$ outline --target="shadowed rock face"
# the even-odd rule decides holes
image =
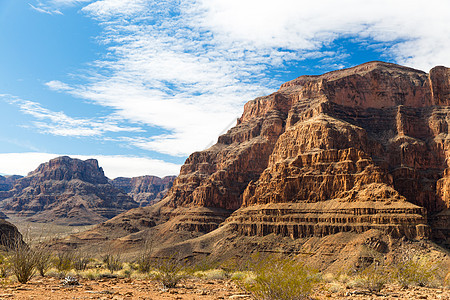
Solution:
[[[3,211],[15,213],[25,216],[30,216],[30,220],[42,222],[53,222],[72,225],[82,225],[99,223],[127,210],[139,206],[129,196],[123,193],[109,183],[97,161],[93,159],[84,161],[67,157],[59,157],[41,165],[27,176],[17,180],[13,188],[10,192],[12,196],[4,200],[0,204]]]
[[[276,93],[250,101],[245,105],[243,114],[236,126],[220,137],[217,144],[204,151],[194,153],[188,158],[167,197],[169,207],[209,207],[225,209],[232,213],[225,223],[245,235],[264,235],[274,233],[292,236],[321,236],[344,231],[363,232],[370,229],[379,229],[398,236],[427,237],[444,240],[449,238],[450,176],[448,161],[450,150],[448,132],[450,113],[450,73],[447,67],[435,67],[428,73],[388,63],[371,62],[349,69],[336,71],[317,76],[303,76],[282,85]],[[198,223],[201,219],[192,216],[184,222]]]
[[[22,235],[21,235],[16,226],[4,220],[0,220],[0,249],[3,248],[10,249],[14,247],[18,243],[23,243]]]
[[[130,178],[120,177],[116,178],[111,181],[112,185],[113,185],[130,196],[141,206],[147,206],[155,203],[161,200],[166,195],[168,191],[172,186],[176,176],[167,176],[163,178],[160,178],[156,176],[142,176]]]

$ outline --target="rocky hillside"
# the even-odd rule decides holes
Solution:
[[[119,244],[133,243],[149,235],[163,239],[172,251],[221,255],[227,251],[239,256],[258,247],[265,251],[280,251],[318,254],[322,262],[330,263],[350,258],[339,253],[355,251],[365,245],[380,251],[391,251],[397,238],[433,240],[448,246],[450,242],[450,140],[448,134],[450,119],[450,69],[436,66],[429,73],[393,64],[381,62],[370,62],[348,69],[340,70],[317,76],[303,76],[282,85],[276,93],[247,102],[237,125],[219,138],[217,144],[206,150],[191,154],[164,200],[151,207],[127,212],[69,241],[82,243],[114,232]]]
[[[161,200],[166,195],[168,191],[172,186],[176,176],[168,176],[161,178],[154,176],[147,175],[132,178],[118,177],[111,181],[112,185],[131,196],[140,206],[147,206],[155,203]]]
[[[131,198],[110,184],[95,159],[91,159],[84,161],[64,156],[53,159],[41,165],[27,176],[17,180],[13,188],[10,192],[11,196],[0,202],[1,210],[7,213],[15,213],[24,216],[29,216],[31,221],[48,222],[54,222],[59,224],[78,225],[94,224],[107,220],[122,212],[138,206]]]

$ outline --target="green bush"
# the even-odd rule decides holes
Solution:
[[[356,287],[366,289],[370,292],[380,292],[383,288],[387,282],[389,282],[390,277],[390,273],[387,267],[380,263],[375,262],[360,272],[357,276],[356,283]]]
[[[427,286],[431,283],[436,279],[436,266],[428,260],[424,258],[412,257],[407,257],[401,261],[394,264],[393,268],[393,272],[394,276],[397,281],[402,287],[415,286]]]
[[[177,258],[173,254],[173,256],[166,258],[159,258],[155,260],[155,264],[157,271],[153,277],[163,285],[163,288],[173,288],[177,285],[179,281],[186,277],[186,265],[185,261]]]
[[[269,256],[262,259],[259,257],[254,263],[250,263],[249,266],[254,275],[253,280],[242,282],[243,287],[252,294],[255,299],[268,300],[290,300],[307,299],[312,291],[313,287],[319,282],[319,276],[317,271],[309,267],[303,263],[292,259],[280,258],[273,256]]]

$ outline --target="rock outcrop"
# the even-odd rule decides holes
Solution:
[[[346,258],[335,256],[351,242],[356,250],[363,246],[367,237],[393,243],[390,238],[431,239],[450,246],[450,70],[445,67],[435,67],[429,73],[385,62],[370,62],[352,68],[331,72],[318,76],[303,76],[282,85],[276,93],[247,102],[236,126],[220,137],[215,145],[206,150],[194,153],[187,159],[167,196],[155,206],[142,209],[155,220],[152,224],[134,226],[134,232],[123,232],[120,241],[136,241],[147,234],[173,241],[186,240],[174,246],[167,244],[171,251],[214,254],[220,256],[227,252],[238,254],[256,250],[272,251],[276,248],[287,253],[321,253],[330,249],[329,262]],[[124,220],[119,216],[92,230],[100,235]],[[130,211],[125,219],[138,223]]]
[[[132,178],[118,177],[111,181],[112,185],[131,196],[140,206],[147,206],[155,203],[161,200],[166,195],[168,191],[172,186],[176,176],[168,176],[161,178],[154,176],[147,175]]]
[[[17,180],[11,192],[12,196],[0,202],[0,206],[4,212],[17,214],[30,217],[31,221],[48,222],[54,222],[59,224],[76,225],[83,225],[99,223],[113,217],[122,212],[138,206],[131,198],[110,184],[95,159],[91,159],[84,161],[64,156],[53,159],[41,165],[27,176]]]
[[[450,181],[447,161],[450,155],[448,132],[450,109],[449,68],[435,67],[428,73],[384,62],[371,62],[353,68],[331,72],[318,76],[303,76],[282,85],[277,93],[248,102],[237,125],[219,139],[217,144],[207,150],[192,154],[186,162],[168,195],[170,206],[177,207],[205,206],[223,208],[236,212],[225,222],[239,232],[250,235],[284,234],[294,237],[321,236],[344,231],[364,232],[370,229],[378,229],[397,236],[418,237],[432,237],[438,239],[448,239],[450,226],[448,217]]]

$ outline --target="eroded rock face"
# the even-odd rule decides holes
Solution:
[[[448,161],[450,154],[448,131],[450,116],[450,73],[447,67],[435,67],[428,73],[384,62],[371,62],[349,69],[336,71],[317,76],[303,76],[282,85],[277,93],[248,102],[237,125],[219,139],[217,144],[207,150],[192,154],[187,160],[167,197],[171,207],[210,207],[226,209],[233,213],[226,223],[245,235],[285,234],[293,237],[306,236],[321,236],[343,231],[363,232],[370,229],[378,229],[397,236],[418,237],[432,237],[442,240],[449,239],[450,177]]]
[[[59,157],[41,165],[27,176],[16,181],[14,187],[10,192],[12,196],[0,202],[2,211],[16,213],[25,216],[29,216],[31,220],[42,222],[54,222],[62,224],[75,225],[95,224],[107,220],[124,211],[139,206],[129,196],[120,191],[109,183],[97,161],[93,159],[84,161],[67,157]]]
[[[168,191],[172,186],[176,176],[167,176],[163,178],[160,178],[156,176],[142,176],[130,178],[120,177],[114,179],[111,182],[114,186],[126,193],[130,196],[141,206],[147,206],[155,203],[161,200],[166,195]]]

